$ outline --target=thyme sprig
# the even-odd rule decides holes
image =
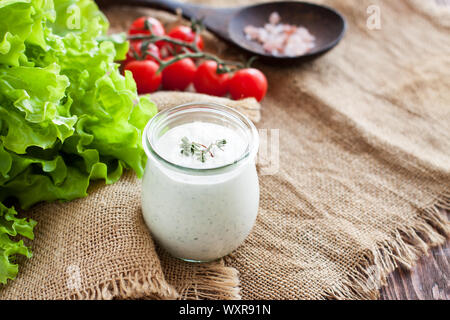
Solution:
[[[211,143],[208,147],[202,144],[190,140],[186,137],[182,137],[180,147],[181,149],[180,154],[187,156],[196,156],[198,160],[202,162],[202,163],[206,162],[207,156],[214,157],[214,149],[218,149],[224,152],[224,148],[227,142],[224,138]]]

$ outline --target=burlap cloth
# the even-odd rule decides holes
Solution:
[[[184,263],[174,259],[155,247],[141,217],[139,205],[140,182],[130,172],[116,185],[104,187],[100,182],[93,186],[89,197],[71,202],[39,205],[27,213],[39,222],[33,247],[34,258],[22,262],[18,279],[0,290],[0,298],[205,298],[312,299],[335,298],[375,298],[388,273],[400,266],[408,268],[432,246],[443,244],[450,234],[450,226],[446,215],[441,209],[450,208],[450,52],[449,32],[450,9],[438,7],[439,1],[338,1],[322,1],[340,10],[348,18],[349,28],[344,41],[332,52],[311,63],[284,66],[263,64],[257,65],[267,74],[270,84],[269,93],[263,103],[261,129],[280,129],[280,167],[276,174],[260,176],[261,202],[257,223],[247,241],[231,255],[218,262],[200,265]],[[116,8],[108,10],[107,14],[116,30],[127,26],[132,19],[143,14],[153,14],[168,22],[175,21],[173,16],[149,10]],[[193,94],[158,93],[152,97],[161,108],[200,99]],[[239,52],[206,33],[208,50],[215,51],[228,58],[236,58]],[[366,25],[368,7],[373,4],[381,6],[382,29],[370,31]],[[233,104],[257,121],[259,116],[258,105],[252,100]],[[214,1],[214,5],[243,4],[250,1],[222,1]],[[230,104],[228,100],[218,99],[221,103]]]

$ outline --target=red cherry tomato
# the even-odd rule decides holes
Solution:
[[[228,88],[229,74],[217,74],[217,63],[214,61],[204,61],[198,68],[193,81],[194,86],[197,92],[212,95],[219,96],[223,96],[228,92]]]
[[[195,33],[190,27],[184,26],[178,26],[174,28],[168,33],[168,36],[172,38],[190,43],[194,43],[195,39]],[[203,38],[199,35],[196,42],[197,47],[201,50],[203,50],[204,46]],[[181,51],[181,47],[176,45],[170,44],[166,44],[174,48],[175,52],[179,52]]]
[[[141,60],[143,56],[141,49],[142,47],[142,40],[133,40],[135,41],[130,41],[130,47],[128,53],[127,51],[126,59],[123,64],[124,65],[125,65],[130,62],[136,60],[136,58],[135,53],[139,59],[137,60]],[[161,58],[160,51],[158,47],[154,44],[149,44],[146,50],[147,53],[151,53],[152,55],[147,54],[145,58],[145,60],[151,60],[157,62],[157,60],[151,56],[153,55],[157,57],[157,58]]]
[[[125,66],[125,70],[131,71],[137,86],[137,90],[139,94],[144,94],[153,92],[157,90],[160,86],[162,77],[161,73],[157,73],[159,66],[156,62],[149,60],[137,60],[129,63]]]
[[[160,36],[165,35],[165,31],[163,26],[160,21],[154,18],[150,17],[140,17],[133,22],[128,31],[129,35],[148,35],[152,34],[156,36]],[[153,32],[151,32],[145,28],[145,22],[146,20],[151,27],[152,31]],[[159,41],[155,43],[158,47],[162,46],[164,43],[163,41]]]
[[[184,91],[189,85],[192,81],[194,77],[196,70],[195,64],[191,58],[185,58],[170,65],[163,69],[162,74],[162,79],[163,87],[168,90],[175,90]],[[172,58],[168,58],[164,60],[169,60]]]
[[[267,80],[264,74],[260,71],[251,67],[246,69],[242,69],[236,72],[233,77],[229,81],[229,91],[233,99],[237,100],[249,97],[254,97],[257,101],[261,101],[264,97],[267,91],[268,85]]]

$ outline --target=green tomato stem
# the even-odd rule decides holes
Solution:
[[[166,36],[141,35],[139,36],[129,36],[128,39],[131,40],[145,40],[142,45],[143,59],[148,55],[155,59],[160,65],[158,72],[159,73],[165,68],[174,63],[183,59],[188,58],[212,60],[216,62],[218,66],[217,71],[218,74],[229,73],[234,71],[227,66],[233,66],[237,69],[245,68],[245,65],[240,62],[237,62],[224,60],[212,54],[200,51],[197,45],[187,42],[179,40],[176,40]],[[187,50],[184,53],[175,55],[172,59],[164,61],[150,52],[148,52],[146,48],[150,43],[154,43],[158,41],[166,41],[170,43],[178,45],[184,48],[189,49],[194,52]]]

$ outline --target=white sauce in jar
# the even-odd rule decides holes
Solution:
[[[211,261],[227,255],[239,246],[249,234],[255,222],[259,203],[259,185],[254,157],[241,160],[231,168],[220,168],[213,174],[203,175],[201,171],[193,173],[189,171],[175,170],[156,157],[149,156],[143,181],[142,192],[142,205],[144,218],[153,236],[162,247],[175,257],[192,261]],[[216,168],[232,163],[240,159],[246,151],[248,143],[240,131],[214,123],[194,121],[170,128],[155,143],[155,150],[163,159],[185,168],[203,169]],[[213,156],[209,155],[204,162],[192,155],[181,154],[181,140],[185,137],[206,146],[224,138],[226,142],[222,149],[214,148]]]
[[[236,132],[233,129],[212,123],[202,122],[193,122],[180,125],[171,129],[158,140],[156,146],[157,151],[165,158],[171,162],[184,167],[195,168],[201,169],[218,167],[232,162],[244,154],[247,145],[244,139]],[[207,147],[218,140],[225,140],[226,143],[222,150],[215,148],[213,150],[213,156],[207,153],[205,162],[201,162],[196,156],[182,154],[180,145],[183,137],[187,137],[191,141],[196,142]]]

